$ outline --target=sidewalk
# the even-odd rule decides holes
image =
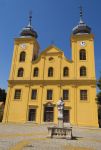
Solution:
[[[48,132],[47,127],[50,125],[40,125],[34,124],[30,123],[32,124],[0,124],[0,150],[100,150],[101,148],[101,129],[93,128],[79,127],[73,127],[73,140],[59,139],[51,139],[47,138]]]

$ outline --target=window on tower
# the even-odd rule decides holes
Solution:
[[[86,76],[86,68],[87,67],[84,66],[80,67],[80,76]]]
[[[48,70],[48,77],[53,77],[53,68],[51,66]]]
[[[20,53],[20,57],[19,61],[22,62],[26,61],[25,60],[26,54],[24,51]]]
[[[40,70],[36,67],[37,68],[34,68],[33,76],[36,77],[38,77],[39,71]]]
[[[21,89],[17,89],[15,90],[14,99],[20,99],[21,95]]]
[[[24,69],[23,68],[19,68],[18,71],[18,75],[16,76],[20,77],[23,77]]]
[[[69,76],[69,71],[68,67],[64,67],[63,72],[63,76],[65,77]]]
[[[85,49],[81,49],[79,54],[80,60],[86,60],[86,50]]]
[[[80,90],[80,100],[87,100],[87,90]]]

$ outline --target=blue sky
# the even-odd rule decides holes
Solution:
[[[99,78],[101,69],[101,51],[100,47],[101,41],[101,16],[100,18],[101,12],[101,2],[100,0],[94,1],[96,0],[0,0],[0,88],[4,88],[7,89],[7,81],[9,77],[10,68],[12,60],[13,49],[14,45],[14,38],[19,37],[19,34],[22,28],[26,26],[28,23],[28,19],[29,11],[32,10],[33,14],[33,18],[32,23],[34,28],[37,32],[39,37],[38,36],[38,41],[40,45],[40,51],[44,50],[46,48],[54,41],[55,45],[59,48],[63,50],[66,56],[70,59],[71,59],[70,37],[72,30],[73,27],[78,24],[79,18],[79,6],[82,5],[84,10],[84,19],[85,23],[91,27],[93,32],[95,36],[95,54],[96,70],[96,74],[97,78]]]

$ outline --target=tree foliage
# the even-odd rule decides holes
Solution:
[[[1,89],[0,87],[0,102],[5,102],[6,98],[6,93],[5,89]]]
[[[97,82],[97,86],[99,90],[98,94],[97,95],[97,102],[100,106],[101,104],[101,76]]]
[[[100,91],[101,89],[101,76],[97,82],[97,85]]]

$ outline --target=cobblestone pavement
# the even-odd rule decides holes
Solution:
[[[48,133],[47,128],[50,125],[44,125],[26,124],[0,124],[0,150],[48,150],[46,149],[51,150],[101,150],[101,129],[87,128],[81,128],[73,127],[73,140],[59,139],[53,139],[47,138]]]

